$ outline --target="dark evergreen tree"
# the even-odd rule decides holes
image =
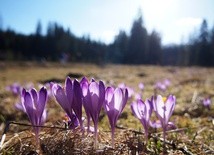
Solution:
[[[127,54],[125,56],[125,62],[128,63],[141,64],[146,63],[147,59],[148,59],[147,56],[148,40],[147,31],[145,27],[143,25],[143,21],[141,13],[140,13],[138,17],[134,22],[132,26],[130,39],[129,41],[129,45]]]
[[[148,63],[151,64],[160,64],[161,62],[162,51],[161,42],[161,38],[159,34],[155,31],[154,31],[150,34],[149,39],[148,55]]]
[[[211,31],[210,38],[210,52],[212,59],[211,57],[212,61],[211,59],[211,65],[214,66],[214,25]]]
[[[207,21],[205,20],[204,19],[201,25],[199,39],[199,64],[203,66],[210,66],[211,64],[212,59],[212,55],[209,49],[208,40],[209,42],[208,38],[209,40],[208,30]]]
[[[116,36],[113,44],[111,46],[110,44],[110,49],[111,49],[108,53],[108,60],[114,63],[123,63],[125,62],[124,57],[127,54],[128,50],[128,43],[129,39],[126,33],[126,32],[121,30],[117,36]]]

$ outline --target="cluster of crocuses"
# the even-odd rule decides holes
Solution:
[[[122,88],[106,87],[102,81],[98,81],[98,82],[93,79],[90,81],[84,77],[80,82],[76,79],[72,80],[67,76],[64,87],[58,84],[51,83],[51,87],[52,93],[57,101],[65,112],[69,118],[68,128],[73,129],[80,125],[80,130],[84,131],[85,129],[83,125],[82,114],[82,107],[84,107],[87,118],[87,131],[90,132],[90,120],[92,120],[94,125],[95,147],[97,142],[98,120],[100,112],[103,106],[108,117],[112,133],[112,146],[114,146],[114,136],[115,126],[119,116],[124,108],[127,102],[128,98],[128,91],[126,88],[122,89]],[[28,116],[30,121],[34,127],[34,130],[38,140],[39,127],[43,124],[46,117],[46,113],[45,106],[47,102],[47,91],[43,86],[37,94],[36,89],[31,89],[30,91],[22,90],[21,99],[21,103],[19,108],[26,112]]]
[[[72,80],[67,76],[64,86],[56,83],[51,83],[50,86],[52,93],[56,100],[65,112],[69,119],[66,126],[70,129],[75,129],[78,125],[84,134],[85,128],[89,132],[91,132],[90,121],[92,120],[94,126],[93,130],[95,138],[95,147],[96,147],[98,132],[98,121],[100,112],[103,107],[108,117],[111,129],[112,143],[112,147],[114,147],[114,137],[115,127],[119,116],[122,112],[127,102],[129,95],[129,90],[125,87],[120,88],[120,87],[115,88],[113,87],[106,87],[102,81],[95,81],[93,78],[90,82],[85,76],[80,82],[76,79]],[[165,135],[168,125],[173,125],[169,120],[170,116],[171,116],[175,106],[175,96],[170,95],[165,102],[161,95],[157,95],[159,96],[153,97],[149,101],[148,99],[144,102],[140,99],[130,105],[133,113],[141,122],[145,130],[146,142],[148,139],[148,132],[149,126],[156,127],[162,127],[164,132],[164,138],[165,140]],[[22,90],[21,97],[21,103],[16,106],[27,114],[32,125],[36,136],[37,142],[39,141],[39,132],[40,128],[45,121],[47,116],[47,112],[45,108],[48,98],[48,93],[46,88],[42,87],[38,93],[34,88],[33,88],[28,91],[25,89]],[[159,119],[160,123],[155,122],[155,123],[150,120],[153,109]],[[84,107],[85,112],[87,120],[87,127],[84,127],[83,122],[82,111],[82,107]]]
[[[143,126],[144,127],[146,143],[148,139],[148,131],[150,126],[154,128],[157,128],[162,127],[164,140],[165,142],[165,137],[168,127],[174,127],[174,124],[171,122],[169,122],[169,118],[170,118],[174,110],[175,106],[176,99],[175,96],[171,95],[169,95],[167,99],[164,98],[160,95],[155,96],[157,97],[152,97],[150,100],[148,99],[145,100],[145,102],[140,99],[139,99],[135,102],[132,103],[131,106],[132,113],[139,119]],[[154,111],[159,120],[154,122],[150,120],[152,113],[152,111]]]

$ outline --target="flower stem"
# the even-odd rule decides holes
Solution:
[[[112,148],[114,148],[114,136],[115,128],[113,126],[111,129],[111,138]]]
[[[90,117],[88,115],[87,120],[87,133],[91,132],[90,131]]]
[[[165,139],[166,139],[166,127],[164,125],[163,130],[163,140],[164,138],[163,145],[163,154],[166,154]]]
[[[94,126],[94,135],[95,137],[94,148],[97,149],[97,141],[98,137],[97,128],[97,123],[95,123]]]

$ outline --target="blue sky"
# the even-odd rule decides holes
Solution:
[[[203,19],[207,20],[209,28],[214,27],[214,0],[60,0],[16,0],[18,1],[10,0],[0,0],[0,18],[1,26],[5,29],[8,27],[18,32],[26,34],[34,33],[39,19],[41,22],[44,33],[49,22],[56,22],[60,24],[65,28],[70,28],[71,32],[77,36],[90,35],[90,38],[94,40],[99,40],[103,42],[110,43],[118,33],[120,29],[124,30],[129,34],[133,22],[137,15],[139,8],[141,8],[144,21],[144,25],[147,29],[149,33],[154,29],[161,34],[163,44],[187,42],[189,38],[190,34],[194,34],[198,30]]]

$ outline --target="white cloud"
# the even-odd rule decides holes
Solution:
[[[197,26],[201,24],[203,19],[201,18],[187,17],[179,19],[178,19],[175,24],[178,26],[186,26],[184,27],[189,26]]]

